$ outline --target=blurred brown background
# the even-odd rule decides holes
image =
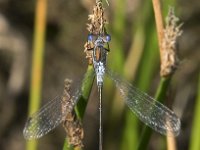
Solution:
[[[0,0],[0,149],[5,150],[21,150],[25,149],[25,141],[22,132],[27,116],[28,103],[29,97],[30,75],[32,52],[33,31],[35,10],[35,0]],[[87,66],[87,61],[83,52],[83,46],[87,38],[87,29],[86,31],[87,16],[92,10],[91,1],[87,0],[76,1],[72,0],[48,0],[48,9],[47,30],[45,50],[44,60],[43,77],[42,98],[44,103],[58,94],[62,92],[65,78],[70,78],[74,80],[80,79],[86,70]],[[171,89],[175,99],[175,106],[182,104],[181,109],[176,111],[181,118],[182,122],[182,132],[178,141],[178,147],[187,149],[189,142],[192,118],[197,91],[197,81],[199,69],[200,59],[200,0],[194,0],[190,1],[184,0],[178,0],[176,7],[177,15],[184,24],[182,28],[183,33],[179,40],[179,51],[181,63],[173,79],[173,88]],[[86,149],[93,149],[97,148],[98,140],[98,136],[97,107],[96,102],[90,101],[86,115],[87,120],[85,124],[85,129],[87,138],[86,143]],[[62,148],[65,135],[62,128],[60,127],[40,140],[39,149],[44,149],[53,150]],[[139,12],[138,7],[142,5],[143,1],[137,0],[126,0],[126,23],[127,25],[126,32],[129,33],[131,29],[130,24],[135,21],[133,19]],[[109,22],[112,22],[112,13],[115,8],[115,1],[111,0],[109,8],[106,4]],[[124,51],[127,53],[130,46],[131,40],[127,34]],[[97,92],[94,88],[92,96]],[[154,80],[158,79],[158,72],[156,76]]]

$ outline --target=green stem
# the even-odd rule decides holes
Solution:
[[[64,142],[63,150],[74,150],[74,148],[70,145],[69,144],[66,138]]]
[[[161,80],[159,84],[159,86],[156,93],[155,98],[157,100],[160,102],[164,102],[163,101],[165,98],[168,87],[170,83],[171,77],[167,77],[169,78],[161,78]],[[145,150],[147,147],[152,133],[152,129],[146,126],[145,126],[142,133],[142,136],[141,136],[139,144],[137,148],[139,150]]]
[[[112,68],[113,71],[117,71],[118,73],[122,73],[122,71],[124,60],[123,46],[123,42],[125,30],[125,4],[124,0],[116,0],[116,6],[114,14],[113,24],[112,29],[112,35],[111,50],[112,55],[109,55],[110,59],[111,60],[107,62],[110,64],[108,64],[110,68]],[[113,49],[114,52],[112,52]],[[114,62],[116,63],[111,63]]]
[[[84,115],[87,104],[90,94],[94,80],[94,70],[92,65],[89,65],[86,73],[82,83],[82,88],[81,86],[82,93],[81,97],[80,97],[76,107],[76,113],[78,117],[78,118],[82,120]]]
[[[200,139],[200,91],[199,93],[200,85],[200,73],[199,75],[197,91],[198,95],[196,101],[194,116],[194,118],[192,127],[192,131],[190,141],[190,150],[196,150],[200,149],[200,141],[199,143]]]
[[[110,26],[110,30],[112,31],[112,41],[110,44],[110,52],[108,55],[108,61],[107,61],[109,68],[121,75],[123,74],[124,54],[123,43],[124,35],[126,27],[125,17],[125,9],[126,9],[124,0],[116,0],[115,3],[115,8],[113,14],[114,18],[113,16],[112,26]],[[110,101],[106,101],[105,104],[106,105],[112,107],[108,110],[110,110],[109,116],[107,117],[109,121],[108,122],[108,132],[105,133],[104,144],[105,149],[114,149],[109,147],[111,145],[109,139],[113,139],[114,132],[115,128],[114,129],[113,124],[115,120],[116,113],[115,108],[119,108],[118,101],[117,101],[113,99],[114,95],[113,94],[115,89],[114,88],[113,83],[109,80],[105,80],[105,85],[103,90],[105,91],[104,93],[104,97],[106,97],[106,99],[110,99]]]
[[[43,60],[44,48],[46,29],[46,18],[47,0],[37,0],[36,5],[35,27],[34,31],[33,50],[32,64],[31,77],[30,97],[29,108],[29,113],[28,111],[29,116],[38,110],[40,105],[41,90],[42,84],[42,78]],[[26,149],[29,150],[36,150],[37,148],[37,142],[34,140],[30,141],[27,141],[26,145]]]

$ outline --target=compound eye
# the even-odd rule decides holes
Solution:
[[[92,42],[94,39],[94,35],[90,34],[88,34],[88,41]]]
[[[105,42],[110,42],[111,41],[111,37],[108,33],[106,36],[105,34]]]

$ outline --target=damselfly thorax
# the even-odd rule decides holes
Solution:
[[[106,62],[107,54],[109,50],[108,48],[105,48],[105,44],[109,44],[107,43],[110,42],[111,38],[110,35],[106,34],[107,35],[98,34],[100,35],[89,34],[88,37],[88,42],[92,42],[94,46],[93,48],[87,50],[93,50],[92,57],[93,64],[97,78],[97,84],[98,86],[102,86],[103,84],[103,80],[105,72],[106,66]]]
[[[92,60],[97,62],[101,61],[103,53],[102,55],[102,53],[103,49],[102,51],[102,47],[96,47],[93,52],[93,56],[94,60]]]

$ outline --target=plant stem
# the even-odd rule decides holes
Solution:
[[[82,94],[76,106],[76,114],[78,115],[79,119],[83,119],[83,118],[87,104],[91,91],[95,76],[94,75],[94,70],[92,65],[89,65],[87,69],[87,71],[83,80],[81,90],[82,90]]]
[[[111,61],[107,62],[110,64],[108,64],[110,68],[112,68],[113,71],[117,71],[117,72],[122,74],[124,61],[123,44],[123,38],[125,31],[125,5],[124,0],[117,0],[115,4],[116,6],[116,8],[114,14],[113,26],[112,27],[113,33],[111,46],[114,51],[109,57],[111,58]],[[114,63],[109,63],[110,62],[116,62]],[[112,53],[112,50],[111,51]]]
[[[123,74],[124,56],[123,42],[125,30],[126,29],[125,24],[125,4],[124,0],[116,0],[115,3],[115,8],[113,13],[114,19],[113,17],[112,25],[110,28],[110,29],[112,32],[112,41],[110,45],[111,49],[110,53],[108,56],[108,65],[110,69],[111,67],[113,72],[114,71],[121,75]],[[107,134],[104,139],[104,144],[107,150],[108,149],[114,149],[109,147],[111,145],[109,139],[113,139],[114,132],[115,128],[113,126],[113,121],[116,121],[116,115],[119,119],[120,117],[116,114],[118,114],[118,109],[120,106],[120,104],[121,100],[117,99],[113,99],[114,96],[116,96],[112,94],[114,91],[115,90],[113,85],[111,81],[109,80],[105,80],[105,84],[106,83],[104,87],[105,94],[107,98],[105,99],[110,99],[110,101],[106,101],[106,105],[111,107],[110,110],[110,112],[108,118],[108,129],[109,127]],[[113,148],[116,149],[117,147]]]
[[[166,47],[165,49],[166,46],[163,46],[164,36],[164,31],[163,20],[162,13],[161,9],[160,0],[152,0],[154,10],[156,25],[158,39],[159,45],[160,54],[161,66],[160,76],[165,77],[167,83],[171,78],[173,74],[174,73],[169,73],[166,71],[168,66],[164,58],[166,57],[166,53],[170,54],[169,53],[169,51]],[[173,137],[167,137],[167,141],[168,149],[175,150],[176,148],[175,142],[175,138]],[[164,96],[167,89],[168,83],[165,90],[164,89],[160,91],[161,93],[163,90],[164,94],[163,92]],[[158,100],[160,100],[159,97],[158,98]],[[176,56],[178,55],[176,54],[175,54]],[[175,55],[174,58],[176,58]],[[159,95],[155,96],[157,97]],[[158,93],[159,94],[159,90]],[[161,96],[162,98],[162,95]]]
[[[200,73],[199,76],[197,90],[198,95],[196,101],[194,116],[192,128],[192,131],[190,141],[190,150],[196,150],[200,149],[200,141],[199,143],[200,139],[200,91],[199,93],[200,85]]]
[[[45,41],[46,23],[46,18],[47,4],[47,0],[37,0],[36,5],[35,27],[34,31],[33,48],[32,64],[31,77],[30,97],[29,107],[29,111],[28,114],[30,115],[34,113],[34,112],[38,110],[40,104],[42,77],[43,61],[44,45]],[[36,150],[37,148],[37,142],[35,141],[28,141],[26,144],[26,149],[29,150]]]
[[[160,56],[162,57],[162,40],[164,35],[163,28],[164,30],[163,26],[163,22],[161,9],[160,0],[152,0],[154,10],[156,25],[158,39],[160,52]]]

